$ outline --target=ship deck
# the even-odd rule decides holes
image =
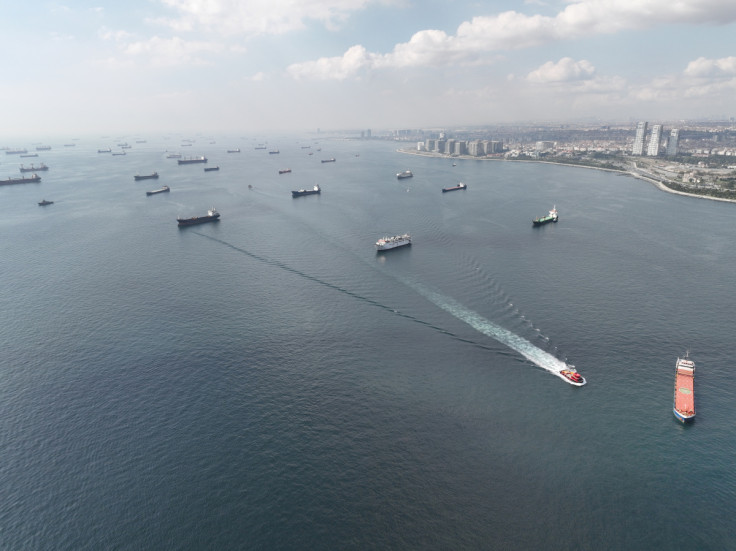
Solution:
[[[679,412],[686,413],[694,413],[694,394],[693,390],[694,376],[692,372],[683,372],[682,370],[678,369],[676,376],[675,387],[675,407]]]

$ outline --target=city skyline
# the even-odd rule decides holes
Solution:
[[[123,5],[88,2],[8,5],[1,21],[5,76],[0,87],[6,106],[2,135],[68,135],[102,132],[274,132],[342,128],[400,128],[508,123],[526,120],[645,120],[727,118],[734,116],[732,100],[736,91],[736,6],[714,0],[677,2],[584,0],[576,2],[453,2],[398,0],[319,0],[294,4],[288,0],[240,3],[233,0],[134,0]]]

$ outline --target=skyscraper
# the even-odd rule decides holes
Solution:
[[[666,151],[666,155],[670,157],[674,157],[678,154],[679,136],[679,129],[672,129],[669,138]]]
[[[644,151],[644,146],[648,123],[646,121],[642,121],[637,124],[635,137],[632,152],[633,155],[643,155]]]
[[[659,154],[660,143],[662,131],[662,125],[656,124],[652,127],[652,131],[648,146],[647,153],[648,156],[658,156]]]

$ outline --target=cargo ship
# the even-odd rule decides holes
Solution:
[[[403,234],[390,237],[384,237],[378,240],[375,245],[376,245],[377,251],[382,251],[389,250],[395,248],[404,246],[411,245],[411,236],[408,234]]]
[[[43,162],[39,167],[35,167],[32,163],[30,167],[25,167],[25,166],[21,164],[20,169],[21,174],[22,173],[26,172],[45,171],[49,170],[48,169],[48,165],[47,167]]]
[[[177,161],[179,165],[193,164],[200,163],[207,163],[208,161],[206,157],[202,156],[198,157],[190,157],[182,159],[180,159]]]
[[[183,218],[177,217],[178,227],[196,225],[205,223],[219,221],[220,215],[213,206],[208,210],[208,214],[205,216],[187,218]]]
[[[301,189],[297,191],[292,191],[292,197],[294,198],[303,196],[307,195],[320,194],[321,190],[319,186],[317,185],[316,185],[310,190]]]
[[[41,181],[41,177],[34,173],[30,176],[24,176],[16,178],[9,177],[5,180],[0,180],[0,185],[24,184],[25,183],[36,183]]]
[[[170,188],[167,186],[163,186],[163,187],[157,190],[147,191],[145,195],[149,196],[161,193],[169,192]]]
[[[558,222],[558,214],[555,206],[552,207],[554,208],[550,210],[547,216],[540,217],[533,220],[533,225],[538,226],[546,224],[550,222]]]
[[[277,172],[280,174],[292,173],[291,172],[293,171],[289,168],[285,169],[281,169]]]
[[[453,187],[443,188],[442,191],[443,193],[458,190],[463,190],[467,189],[467,185],[463,183],[459,183],[459,184]]]
[[[156,172],[146,175],[136,175],[134,176],[134,180],[138,181],[142,180],[153,179],[158,179],[159,177],[158,173]]]
[[[413,175],[412,171],[408,170],[396,174],[398,175],[395,176],[399,179],[401,179],[413,177]]]
[[[54,202],[43,199],[40,203],[39,201],[38,204],[40,206],[45,206],[49,205],[54,204]]]
[[[324,159],[320,161],[323,163],[327,163],[336,162],[336,160],[335,158],[332,158],[328,159]]]
[[[587,382],[583,376],[579,374],[573,365],[567,364],[565,369],[560,370],[559,375],[567,382],[572,385],[577,386],[583,386]]]
[[[694,394],[694,362],[688,358],[689,353],[686,353],[684,358],[677,358],[676,365],[676,373],[674,389],[674,396],[673,413],[678,420],[684,423],[691,420],[695,417]]]
[[[234,148],[236,149],[231,149],[227,150],[227,153],[239,153],[241,152],[240,148]]]
[[[218,166],[214,166],[216,167],[208,167],[204,168],[204,171],[207,172],[215,171],[219,171],[220,167]]]

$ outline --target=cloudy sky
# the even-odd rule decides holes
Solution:
[[[726,118],[736,115],[736,1],[730,0],[211,0],[40,1],[18,2],[4,0],[0,2],[1,97],[0,135],[196,131],[241,133],[296,130],[424,128],[539,120],[547,121]]]

